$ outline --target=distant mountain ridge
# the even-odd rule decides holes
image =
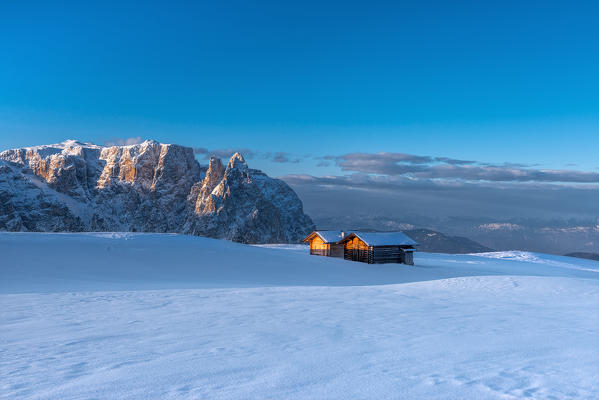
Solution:
[[[491,252],[495,250],[484,246],[477,242],[467,238],[458,236],[448,236],[436,231],[425,229],[412,229],[404,231],[404,232],[420,244],[418,250],[427,252],[444,253],[461,254],[476,253]]]
[[[428,229],[404,229],[403,232],[419,244],[416,250],[425,252],[438,253],[463,254],[493,252],[495,250],[482,245],[477,242],[467,238],[458,236],[448,236],[440,232]],[[365,228],[355,230],[359,231],[381,231]],[[347,229],[349,233],[353,229]]]
[[[579,252],[575,252],[571,253],[565,254],[565,256],[572,257],[587,259],[592,260],[599,261],[599,253]]]
[[[0,152],[0,231],[126,231],[187,233],[247,243],[282,243],[297,242],[313,229],[313,222],[303,211],[302,202],[291,188],[281,180],[271,178],[260,171],[249,168],[241,154],[234,154],[225,168],[220,159],[212,158],[205,174],[194,156],[193,149],[175,144],[162,144],[155,141],[146,141],[140,144],[123,146],[102,146],[70,140],[59,144],[38,146]]]
[[[332,229],[341,229],[359,226],[364,229],[391,230],[409,230],[417,228],[426,228],[453,237],[463,237],[471,239],[482,245],[499,251],[520,250],[560,255],[573,252],[599,253],[599,217],[593,218],[550,220],[534,218],[525,218],[497,219],[489,217],[471,217],[467,216],[439,217],[425,215],[385,216],[377,215],[375,210],[372,214],[346,212],[341,216],[333,214],[329,215],[313,207],[310,213],[317,226]]]

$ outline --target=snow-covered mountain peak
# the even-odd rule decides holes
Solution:
[[[282,181],[271,178],[258,170],[250,169],[242,155],[235,152],[225,170],[219,158],[212,158],[200,189],[193,189],[189,199],[195,204],[195,218],[186,225],[186,230],[196,234],[200,232],[212,237],[225,237],[232,240],[252,243],[264,241],[263,237],[271,237],[274,242],[297,242],[314,227],[310,218],[303,213],[302,203],[290,187]]]
[[[66,149],[66,147],[85,146],[89,146],[89,145],[93,146],[93,144],[91,143],[87,143],[81,142],[77,140],[72,139],[68,139],[59,144],[63,145]]]
[[[60,143],[44,145],[26,147],[18,149],[11,149],[0,152],[0,158],[12,162],[21,164],[25,164],[27,159],[45,160],[55,156],[80,155],[86,149],[97,151],[101,150],[103,146],[96,145],[92,143],[85,143],[75,140],[70,139]]]
[[[168,146],[171,144],[164,144],[152,139],[147,139],[140,143],[141,146],[154,146],[159,145],[164,146]]]

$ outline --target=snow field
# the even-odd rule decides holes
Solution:
[[[591,399],[599,396],[599,262],[528,253],[527,260],[497,253],[493,256],[417,254],[415,266],[373,266],[307,255],[291,248],[268,249],[176,235],[86,234],[0,234],[1,272],[0,399],[151,399],[349,399]]]

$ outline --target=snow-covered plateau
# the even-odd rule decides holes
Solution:
[[[371,265],[310,255],[302,246],[259,247],[200,237],[171,234],[96,233],[0,233],[0,399],[541,399],[599,399],[599,262],[582,259],[518,252],[459,255],[417,253],[414,267],[399,264]]]

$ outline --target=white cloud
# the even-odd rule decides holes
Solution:
[[[138,136],[139,137],[121,138],[113,138],[109,140],[108,140],[103,144],[106,146],[117,146],[132,145],[141,143],[145,140],[143,138]]]
[[[599,183],[599,173],[574,170],[561,170],[532,168],[532,165],[506,163],[497,165],[473,161],[452,159],[445,157],[438,157],[422,156],[400,153],[382,153],[351,153],[339,156],[327,156],[322,158],[326,160],[334,160],[336,164],[343,171],[390,176],[401,176],[419,179],[431,179],[477,181],[508,182],[544,182]]]

